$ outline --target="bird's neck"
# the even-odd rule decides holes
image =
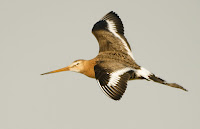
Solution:
[[[79,72],[89,77],[94,78],[95,78],[94,66],[96,65],[96,59],[95,58],[90,60],[85,60],[83,66],[84,67],[83,70],[82,70]]]

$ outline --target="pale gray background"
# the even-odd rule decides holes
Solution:
[[[200,41],[199,37],[200,31],[200,4],[199,0],[167,0],[163,1],[159,0],[124,0],[120,2],[104,0],[94,1],[44,0],[36,0],[32,1],[22,0],[14,1],[0,0],[0,7],[0,78],[0,129],[200,129],[200,86],[199,82],[200,62]],[[98,52],[98,44],[91,32],[94,23],[111,10],[117,12],[124,24],[125,30],[125,34],[132,48],[136,61],[142,66],[163,78],[171,82],[176,82],[182,85],[190,91],[188,93],[181,90],[164,86],[156,83],[144,81],[132,81],[128,83],[127,91],[120,101],[113,101],[103,94],[98,85],[95,79],[91,79],[79,74],[71,72],[66,72],[43,76],[40,75],[41,73],[67,66],[76,59],[90,59],[96,56]]]

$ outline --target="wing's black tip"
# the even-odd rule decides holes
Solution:
[[[108,13],[94,25],[92,31],[103,30],[110,31],[108,25],[109,27],[109,22],[110,22],[114,23],[111,25],[114,26],[114,27],[116,31],[116,33],[119,33],[123,35],[124,33],[124,29],[123,24],[121,20],[117,14],[118,13],[113,12],[115,11],[111,11]]]
[[[109,31],[108,30],[108,23],[106,21],[102,20],[99,21],[93,26],[92,31],[105,30]]]

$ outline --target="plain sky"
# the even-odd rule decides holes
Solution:
[[[74,0],[34,0],[30,1],[24,0],[0,0],[0,7],[0,94],[0,129],[200,129],[200,86],[199,82],[200,64],[200,0],[124,0],[118,1],[100,0],[96,1],[92,0],[84,0],[80,1]],[[125,29],[125,35],[129,42],[137,63],[164,79],[170,82],[175,82],[185,87],[189,92],[184,91],[159,84],[143,80],[129,81],[126,92],[120,101],[115,101],[105,96],[97,84],[96,80],[74,72],[65,72],[43,76],[39,74],[67,66],[77,59],[91,59],[98,54],[98,44],[91,32],[93,25],[101,18],[110,11],[114,11],[119,15],[123,22]]]

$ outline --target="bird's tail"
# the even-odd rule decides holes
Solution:
[[[164,80],[158,77],[153,74],[152,73],[149,77],[149,79],[155,82],[159,83],[172,87],[181,89],[185,91],[187,91],[185,88],[175,83],[168,83]]]
[[[188,90],[183,87],[175,83],[169,83],[162,79],[158,77],[154,74],[150,72],[144,68],[140,67],[142,68],[136,72],[138,73],[135,73],[139,76],[137,77],[143,77],[145,79],[150,81],[151,80],[155,82],[159,83],[172,87],[181,89],[185,91],[186,91]]]

